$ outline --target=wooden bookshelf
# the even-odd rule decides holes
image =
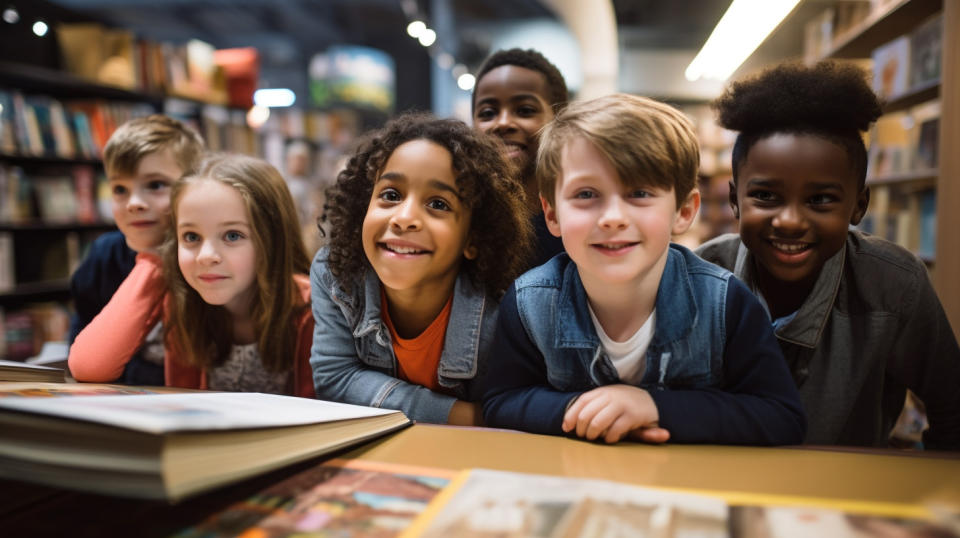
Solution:
[[[887,114],[903,111],[919,104],[934,100],[940,96],[941,83],[938,81],[923,85],[903,94],[888,99],[883,105],[883,112]]]
[[[935,187],[938,174],[937,169],[925,169],[913,171],[865,178],[868,186],[882,185],[901,184],[907,183],[914,184],[919,188],[926,188]]]
[[[22,232],[41,231],[108,231],[116,229],[115,223],[104,221],[88,223],[82,222],[60,222],[38,221],[30,221],[32,222],[14,223],[0,223],[0,231]]]
[[[960,153],[957,149],[960,138],[960,3],[956,0],[944,1],[943,20],[941,87],[941,109],[939,151],[939,177],[937,185],[937,233],[936,247],[937,259],[934,283],[955,334],[960,340],[960,277],[960,251],[957,242],[956,230],[960,229],[960,211],[956,210],[960,202]]]
[[[58,279],[56,280],[23,283],[19,284],[12,289],[0,293],[0,306],[6,306],[12,303],[35,302],[49,300],[61,300],[67,298],[70,292],[70,279]]]
[[[869,57],[874,49],[901,35],[908,33],[929,17],[943,10],[943,0],[895,0],[872,13],[864,20],[848,29],[834,39],[833,46],[823,57],[828,58],[862,58]]]

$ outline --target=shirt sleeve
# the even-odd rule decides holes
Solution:
[[[895,382],[903,383],[923,401],[930,427],[923,435],[925,448],[939,450],[960,450],[960,364],[960,349],[941,304],[926,274],[925,268],[920,267],[915,292],[908,296],[915,298],[915,303],[904,312],[903,327],[895,345],[896,349],[888,364],[888,376]]]
[[[366,406],[401,410],[409,418],[416,421],[445,424],[456,398],[433,391],[425,387],[404,381],[365,365],[358,356],[352,328],[338,305],[333,299],[319,276],[318,264],[315,260],[311,272],[312,308],[315,322],[310,361],[317,398]]]
[[[142,253],[137,256],[135,266],[107,304],[77,336],[70,348],[68,363],[72,376],[79,381],[96,382],[112,382],[122,375],[126,364],[140,347],[149,332],[161,317],[165,287],[159,258],[151,254]]]
[[[582,392],[563,392],[556,390],[549,385],[544,357],[527,335],[517,308],[516,289],[512,286],[501,303],[496,334],[489,357],[485,375],[478,381],[483,401],[484,420],[487,426],[516,429],[543,434],[564,434],[561,427],[566,407]]]
[[[739,280],[731,277],[728,286],[726,306],[726,328],[722,386],[714,389],[679,390],[652,390],[651,395],[657,405],[661,426],[669,430],[672,442],[760,445],[799,444],[804,440],[806,419],[798,393],[766,314],[757,300]]]

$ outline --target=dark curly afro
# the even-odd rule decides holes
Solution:
[[[539,72],[545,77],[549,94],[549,102],[555,114],[560,112],[566,105],[569,99],[568,90],[563,77],[558,68],[539,52],[533,49],[512,48],[495,52],[484,60],[476,75],[476,88],[483,76],[493,69],[506,65],[513,65]]]
[[[754,77],[733,83],[712,105],[717,114],[719,124],[728,129],[740,132],[733,150],[732,167],[735,182],[740,165],[746,158],[750,148],[758,141],[776,133],[810,134],[823,137],[846,148],[850,160],[851,168],[858,178],[861,189],[866,176],[867,156],[861,133],[882,114],[881,104],[872,89],[863,70],[852,64],[823,60],[810,68],[799,63],[788,63],[769,69]]]
[[[483,288],[490,296],[499,297],[520,273],[527,268],[533,247],[533,229],[526,212],[523,186],[512,176],[512,167],[503,159],[499,141],[473,130],[461,121],[450,119],[438,119],[428,114],[408,113],[391,121],[382,129],[368,135],[327,193],[325,218],[330,224],[330,269],[342,287],[349,290],[370,265],[362,247],[362,226],[377,178],[389,157],[398,146],[413,140],[429,140],[450,151],[460,196],[471,209],[470,240],[478,253],[473,260],[464,259],[461,265],[476,286]]]

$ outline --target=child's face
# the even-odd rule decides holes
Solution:
[[[395,292],[410,291],[417,293],[449,294],[456,279],[460,263],[464,257],[471,259],[476,255],[468,240],[471,211],[459,197],[450,153],[443,147],[427,140],[413,140],[398,146],[389,157],[376,181],[362,228],[362,241],[365,254],[382,283],[388,296]]]
[[[860,189],[845,148],[816,135],[776,134],[755,143],[750,149],[739,170],[737,184],[731,187],[731,201],[735,213],[739,212],[739,228],[742,241],[756,258],[763,272],[781,282],[812,284],[818,275],[825,261],[841,249],[847,238],[848,225],[858,223],[867,209],[868,191]]]
[[[134,175],[130,176],[121,174],[112,175],[109,180],[112,196],[113,216],[129,247],[137,252],[154,251],[162,244],[169,220],[170,189],[174,181],[180,178],[182,172],[170,150],[162,150],[145,156],[139,162]]]
[[[187,283],[198,292],[204,301],[213,305],[224,305],[231,313],[248,314],[255,291],[256,257],[251,228],[246,208],[240,194],[233,188],[215,180],[200,180],[187,187],[179,198],[176,228],[177,234],[179,267]]]
[[[542,199],[548,227],[553,235],[561,237],[565,250],[576,264],[586,287],[641,283],[660,277],[672,234],[682,233],[689,227],[699,206],[699,192],[693,191],[681,208],[677,209],[674,191],[655,187],[632,188],[625,186],[616,170],[607,158],[588,140],[578,137],[566,144],[561,153],[561,174],[555,190],[555,209]]]
[[[538,131],[555,116],[549,102],[549,91],[545,76],[537,71],[513,65],[503,65],[489,71],[478,81],[474,95],[474,128],[499,137],[506,143],[507,154],[526,178],[532,177],[539,142]]]

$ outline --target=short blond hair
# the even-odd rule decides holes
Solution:
[[[696,184],[700,158],[699,146],[692,122],[680,111],[666,104],[647,98],[623,94],[613,94],[591,100],[572,103],[543,128],[537,159],[536,175],[541,193],[551,205],[555,205],[555,188],[562,173],[561,158],[563,148],[574,138],[580,137],[592,143],[612,164],[624,184],[630,188],[648,186],[674,190],[678,209]]]
[[[204,141],[196,131],[177,120],[161,114],[154,115],[133,119],[120,126],[110,137],[104,149],[103,161],[108,176],[121,175],[134,175],[140,162],[145,156],[166,149],[170,149],[177,164],[185,175],[195,169],[203,155],[205,148]]]

